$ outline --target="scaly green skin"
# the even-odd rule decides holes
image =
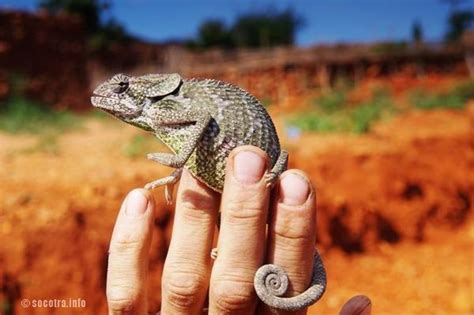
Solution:
[[[93,105],[128,123],[152,132],[175,153],[150,153],[147,158],[177,169],[168,176],[149,183],[145,187],[151,189],[165,184],[166,200],[171,201],[170,191],[181,175],[184,166],[197,178],[215,191],[222,192],[224,181],[226,159],[234,148],[243,145],[251,145],[259,147],[269,155],[272,169],[264,176],[269,187],[287,167],[288,152],[281,150],[276,131],[272,121],[262,104],[254,97],[240,88],[220,81],[207,79],[201,80],[194,79],[184,80],[177,74],[154,74],[130,77],[119,73],[97,87],[91,99]],[[321,259],[316,255],[314,267],[313,282],[309,289],[299,296],[288,298],[281,297],[269,288],[275,281],[264,280],[274,276],[273,272],[278,266],[266,265],[257,271],[255,279],[256,292],[262,300],[271,307],[288,310],[296,310],[306,307],[319,299],[325,290],[326,278]]]
[[[213,80],[184,80],[177,95],[169,95],[155,104],[160,107],[165,101],[173,110],[184,111],[193,108],[206,111],[210,114],[211,118],[193,152],[184,166],[196,177],[215,190],[221,192],[224,183],[225,160],[234,147],[248,144],[256,146],[268,153],[272,166],[275,164],[280,154],[280,147],[277,135],[271,119],[262,105],[253,96],[238,88],[222,82]],[[175,152],[180,152],[186,144],[193,126],[185,127],[168,126],[157,129],[156,135]],[[249,126],[249,128],[242,128],[242,126]]]

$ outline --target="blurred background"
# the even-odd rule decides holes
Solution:
[[[365,294],[372,298],[374,314],[473,314],[474,286],[474,227],[472,211],[473,183],[474,61],[474,1],[450,0],[267,1],[247,0],[219,1],[85,0],[0,0],[0,314],[106,314],[105,285],[108,243],[120,203],[128,191],[169,173],[169,169],[146,160],[145,153],[168,150],[151,135],[93,110],[89,100],[93,87],[115,73],[139,74],[177,71],[184,77],[218,78],[243,87],[259,98],[274,119],[284,148],[290,151],[290,167],[306,170],[318,189],[318,244],[327,268],[329,283],[324,298],[310,309],[310,314],[336,314],[345,301],[355,294]],[[164,204],[162,188],[154,191],[159,207],[151,253],[149,288],[149,312],[154,313],[160,309],[160,277],[172,230],[173,208]],[[84,299],[87,307],[75,309],[21,307],[21,299]]]

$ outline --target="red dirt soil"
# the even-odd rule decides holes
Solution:
[[[474,313],[473,262],[474,228],[472,209],[474,186],[472,171],[474,106],[461,111],[411,112],[375,126],[374,131],[365,136],[343,135],[304,135],[298,140],[283,139],[283,145],[290,150],[290,167],[304,169],[317,186],[318,206],[318,244],[327,268],[329,285],[323,299],[310,309],[310,314],[336,314],[345,301],[355,294],[364,294],[372,298],[373,314],[470,314]],[[14,314],[106,314],[105,281],[108,243],[120,202],[129,190],[170,172],[143,157],[131,158],[123,154],[123,149],[140,130],[118,123],[90,121],[81,131],[60,135],[56,153],[33,150],[35,137],[0,135],[0,302]],[[154,194],[159,204],[151,253],[149,288],[150,312],[160,310],[160,277],[172,226],[172,209],[164,205],[162,189],[157,189]],[[22,308],[20,301],[24,299],[56,299],[83,298],[88,305],[82,309]],[[164,149],[157,143],[155,150]]]

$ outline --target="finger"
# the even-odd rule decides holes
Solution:
[[[311,279],[314,254],[315,240],[315,219],[314,194],[308,179],[304,173],[294,170],[289,170],[282,174],[277,185],[277,194],[270,210],[270,217],[268,237],[267,263],[275,264],[287,272],[290,282],[286,296],[295,296],[306,290],[310,284]],[[271,310],[267,307],[262,305],[262,309],[261,313],[271,314]],[[306,310],[302,310],[290,314],[306,314]],[[288,312],[279,311],[278,314],[287,314]]]
[[[148,253],[150,245],[154,218],[154,203],[152,198],[148,191],[143,189],[135,189],[128,194],[119,212],[113,232],[109,249],[109,255],[106,287],[109,310],[109,314],[146,314],[147,310],[146,299],[146,280],[148,269]]]
[[[210,255],[220,199],[219,195],[190,175],[188,171],[184,169],[177,195],[177,204],[171,241],[163,272],[162,293],[162,315],[169,314],[193,314],[198,313],[204,304],[209,282],[211,263]]]
[[[218,243],[218,255],[213,267],[210,288],[210,301],[209,306],[210,314],[221,313],[235,313],[250,314],[255,310],[256,302],[256,297],[253,286],[253,278],[256,271],[261,264],[263,259],[269,191],[266,188],[266,184],[262,177],[267,169],[268,162],[266,153],[256,147],[242,146],[233,151],[229,157],[226,169],[226,180],[221,203],[221,228]]]
[[[371,313],[371,300],[367,297],[363,295],[359,295],[353,297],[348,301],[345,303],[341,310],[339,314],[342,315],[370,315]]]

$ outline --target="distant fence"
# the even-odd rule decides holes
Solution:
[[[150,54],[151,58],[139,58],[140,62],[130,67],[120,67],[117,63],[107,67],[99,60],[93,61],[94,66],[90,67],[92,82],[98,82],[111,73],[120,71],[135,74],[154,72],[178,72],[187,77],[205,77],[221,79],[244,87],[260,98],[279,99],[292,95],[297,95],[309,89],[329,89],[341,78],[356,82],[366,78],[387,76],[404,71],[416,76],[433,73],[468,75],[465,50],[460,46],[447,47],[436,45],[427,45],[392,51],[379,51],[385,49],[383,44],[319,46],[307,48],[284,47],[255,50],[213,50],[202,52],[193,52],[179,46],[160,46],[143,44],[143,51],[154,50],[155,54]],[[139,55],[135,52],[137,47],[115,48],[118,58],[132,58]],[[117,57],[110,56],[105,59],[112,59]]]
[[[76,109],[90,108],[88,96],[95,85],[116,72],[139,74],[155,72],[178,72],[187,77],[208,77],[221,79],[244,87],[260,98],[279,99],[292,95],[297,95],[309,89],[322,88],[331,88],[339,78],[357,81],[369,77],[385,76],[409,69],[414,76],[432,73],[468,75],[467,53],[462,45],[449,47],[438,45],[399,46],[388,43],[318,46],[306,48],[287,47],[253,50],[210,50],[202,52],[190,51],[179,45],[165,45],[136,42],[113,45],[92,55],[88,52],[83,27],[80,21],[69,16],[49,16],[43,13],[34,14],[9,11],[2,11],[0,15],[0,99],[8,96],[11,91],[9,76],[19,73],[27,78],[26,92],[29,96],[56,107],[68,107]]]

